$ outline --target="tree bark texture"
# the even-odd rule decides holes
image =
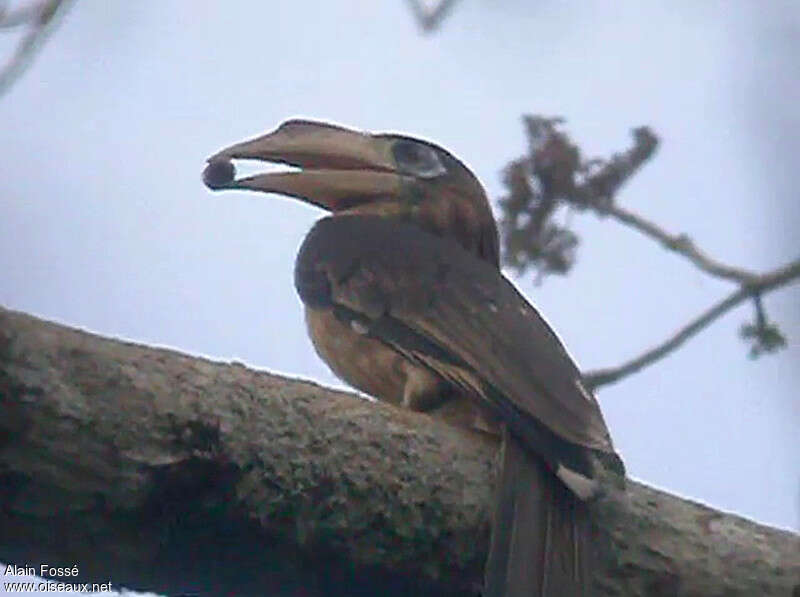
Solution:
[[[488,514],[497,444],[492,437],[457,429],[435,419],[301,381],[160,349],[104,338],[0,308],[0,561],[25,566],[78,564],[80,579],[175,595],[477,595],[489,536]],[[629,481],[626,490],[606,496],[594,505],[600,566],[594,582],[598,596],[797,596],[800,592],[800,538],[793,533],[768,527]]]

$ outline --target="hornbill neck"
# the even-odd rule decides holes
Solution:
[[[499,267],[498,237],[497,228],[485,196],[475,197],[465,197],[445,188],[435,194],[427,193],[423,199],[418,196],[400,197],[362,203],[345,210],[333,213],[337,216],[360,215],[378,216],[401,223],[412,224],[438,237],[451,239],[477,257]]]

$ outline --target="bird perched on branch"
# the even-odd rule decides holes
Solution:
[[[416,410],[434,412],[456,423],[484,427],[499,423],[503,439],[503,456],[494,509],[492,540],[485,572],[485,597],[516,597],[585,595],[589,592],[592,552],[588,511],[584,503],[599,493],[607,469],[624,475],[596,399],[583,383],[578,369],[549,325],[499,272],[497,229],[485,192],[475,176],[457,159],[440,147],[421,140],[393,134],[369,134],[321,122],[290,120],[266,135],[228,147],[210,158],[203,177],[211,189],[241,189],[290,195],[332,212],[316,223],[304,241],[295,264],[295,285],[306,310],[307,327],[317,352],[339,377],[365,393]],[[236,178],[235,158],[288,164],[298,170]]]

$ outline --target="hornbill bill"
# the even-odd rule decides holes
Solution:
[[[588,595],[592,555],[590,524],[585,503],[600,491],[606,470],[625,475],[596,400],[582,381],[580,372],[549,325],[499,272],[497,230],[485,192],[475,176],[451,154],[432,143],[394,134],[368,134],[321,122],[290,120],[266,135],[228,147],[210,157],[203,178],[211,189],[244,189],[290,195],[332,212],[316,223],[303,242],[295,266],[295,285],[306,310],[307,327],[317,352],[338,376],[365,393],[416,410],[434,412],[458,424],[501,430],[503,441],[502,465],[494,506],[492,539],[485,571],[484,597]],[[236,178],[233,159],[250,159],[285,164],[297,170]]]

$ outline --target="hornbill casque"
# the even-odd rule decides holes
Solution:
[[[600,492],[609,471],[622,478],[624,471],[595,398],[583,382],[579,370],[549,325],[499,271],[497,228],[485,192],[476,177],[453,155],[432,143],[396,134],[369,134],[322,122],[290,119],[268,134],[225,148],[209,158],[203,181],[212,189],[242,189],[293,196],[332,212],[317,222],[304,240],[295,264],[295,286],[305,307],[308,330],[317,352],[338,376],[356,388],[379,399],[441,416],[453,423],[501,433],[503,441],[500,476],[495,495],[490,552],[485,568],[484,597],[516,597],[589,595],[593,549],[587,502]],[[232,159],[258,160],[292,166],[294,171],[265,173],[237,178]]]

